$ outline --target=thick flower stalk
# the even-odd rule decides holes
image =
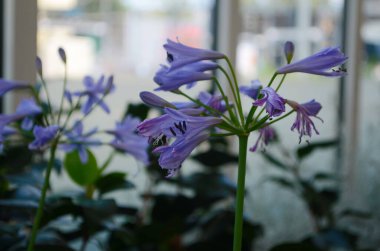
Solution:
[[[280,95],[279,90],[285,79],[286,73],[299,72],[328,76],[345,76],[345,71],[341,68],[334,69],[344,63],[348,59],[336,48],[327,48],[307,58],[291,64],[296,49],[292,42],[286,42],[284,48],[284,54],[287,64],[276,71],[270,81],[265,85],[258,80],[252,81],[250,86],[239,86],[237,80],[235,72],[228,57],[221,53],[214,51],[190,47],[178,42],[168,40],[164,47],[167,53],[167,65],[162,65],[155,75],[154,80],[158,85],[157,91],[169,91],[187,98],[189,102],[176,103],[168,101],[150,92],[144,92],[140,94],[142,101],[149,105],[163,110],[164,114],[158,117],[145,120],[137,126],[137,132],[148,139],[153,148],[153,153],[159,155],[158,160],[160,167],[168,171],[168,177],[173,177],[179,172],[185,160],[195,148],[210,137],[229,136],[237,135],[239,143],[238,187],[236,197],[236,206],[233,251],[241,251],[246,161],[248,138],[251,132],[258,131],[259,135],[255,145],[249,148],[252,153],[270,144],[276,137],[273,124],[296,112],[296,119],[291,128],[299,133],[300,140],[303,136],[312,136],[312,132],[319,133],[311,117],[316,117],[321,108],[320,104],[313,100],[304,104],[299,104]],[[214,83],[218,88],[219,93],[215,94],[203,92],[194,98],[180,89],[185,85],[189,87],[200,81],[208,81]],[[229,92],[233,94],[231,101],[226,94],[227,90],[212,73],[219,70],[228,82]],[[252,104],[245,116],[240,96],[240,92],[253,100]],[[217,60],[226,60],[229,69],[225,69]],[[275,81],[278,75],[284,75],[279,82]],[[287,104],[291,110],[285,114]]]

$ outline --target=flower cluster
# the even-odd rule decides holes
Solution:
[[[43,77],[42,62],[40,58],[36,58],[36,64],[37,72],[41,80],[42,87],[46,91],[47,101],[43,101],[40,97],[41,88],[36,85],[31,85],[25,82],[15,81],[0,79],[0,96],[5,95],[7,92],[20,89],[29,89],[34,96],[31,98],[23,99],[18,106],[13,114],[0,114],[0,151],[3,151],[4,146],[13,142],[11,137],[33,136],[29,144],[29,149],[33,151],[43,151],[51,147],[55,144],[57,148],[67,152],[77,151],[83,164],[88,161],[88,148],[93,146],[108,145],[112,147],[118,152],[127,153],[146,164],[148,161],[148,155],[146,151],[148,144],[147,140],[136,133],[136,126],[141,121],[135,118],[128,117],[121,123],[117,123],[115,129],[104,130],[116,137],[108,142],[103,142],[95,138],[96,135],[99,131],[95,128],[86,132],[82,122],[97,106],[103,109],[106,113],[110,113],[110,109],[104,100],[107,95],[111,93],[115,88],[113,81],[113,76],[106,77],[102,76],[96,80],[89,76],[84,77],[83,82],[84,86],[84,90],[71,91],[66,88],[67,81],[64,82],[62,99],[58,106],[54,106],[50,101],[45,81]],[[59,47],[58,54],[65,66],[67,62],[66,52]],[[82,118],[71,122],[72,114],[80,108],[82,114]],[[66,113],[65,120],[61,120],[64,114],[64,101],[66,100],[70,109]],[[45,110],[41,107],[48,107]]]
[[[155,75],[154,80],[159,86],[155,91],[168,91],[186,97],[189,101],[180,103],[170,102],[150,92],[142,92],[140,96],[143,102],[151,106],[163,109],[163,115],[141,122],[137,127],[139,134],[148,138],[153,147],[153,153],[159,154],[159,163],[162,168],[168,170],[168,176],[173,176],[181,167],[183,162],[198,145],[212,136],[236,135],[240,137],[247,137],[252,132],[257,130],[259,134],[257,141],[249,150],[253,152],[260,148],[264,148],[268,143],[277,137],[271,125],[296,111],[296,118],[290,130],[298,130],[300,142],[303,136],[312,137],[312,131],[319,134],[312,119],[313,117],[322,120],[317,116],[322,106],[315,100],[301,104],[283,97],[278,93],[287,73],[299,72],[327,76],[343,76],[347,73],[340,67],[348,58],[337,48],[328,48],[302,60],[292,63],[295,47],[292,42],[285,42],[284,53],[287,65],[280,67],[274,74],[270,82],[265,86],[258,80],[252,81],[251,86],[239,86],[232,65],[229,60],[224,54],[214,51],[190,47],[178,42],[168,40],[164,47],[167,54],[167,64],[161,66]],[[212,94],[204,91],[196,98],[192,98],[179,89],[185,84],[190,89],[197,81],[210,81],[217,86],[220,94]],[[233,97],[231,102],[226,94],[225,88],[221,86],[218,80],[211,71],[220,70],[228,81]],[[240,92],[253,100],[252,105],[247,115],[244,113],[241,101]],[[226,60],[229,70],[225,70],[217,60]],[[272,87],[278,75],[283,75],[276,88]],[[285,113],[287,105],[291,108],[291,112]],[[264,107],[258,112],[259,107]]]

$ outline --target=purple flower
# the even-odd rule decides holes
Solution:
[[[171,70],[196,62],[206,60],[214,60],[223,58],[225,55],[221,53],[215,51],[191,47],[184,45],[179,42],[175,42],[169,39],[168,39],[166,44],[164,44],[164,48],[166,49],[167,53],[167,58],[170,65]]]
[[[190,133],[183,137],[177,138],[171,145],[167,146],[160,146],[154,149],[152,153],[156,153],[160,154],[159,161],[158,159],[159,164],[163,169],[167,169],[168,173],[167,177],[171,177],[175,175],[180,168],[183,162],[198,145],[204,141],[209,137],[209,133],[205,131],[200,131]]]
[[[259,136],[254,146],[249,149],[249,151],[254,152],[260,147],[260,148],[264,149],[266,145],[270,144],[268,143],[276,139],[276,134],[275,130],[271,127],[270,126],[266,126],[264,127],[259,129]]]
[[[16,130],[14,128],[7,126],[0,126],[0,153],[4,152],[3,151],[4,145],[3,145],[5,138],[16,133]]]
[[[346,75],[345,70],[341,69],[335,70],[331,68],[339,66],[346,62],[348,58],[342,53],[338,47],[329,47],[313,55],[306,58],[279,68],[277,71],[278,73],[283,74],[295,72],[302,72],[312,74],[327,76],[342,76]],[[332,71],[329,70],[332,69]]]
[[[42,109],[37,105],[33,99],[23,99],[20,103],[16,109],[16,114],[21,114],[25,115],[25,116],[21,124],[21,128],[24,130],[31,130],[33,127],[33,118],[37,115],[41,113],[42,113]]]
[[[104,82],[105,78],[104,76],[101,76],[97,82],[95,83],[93,78],[89,76],[86,76],[83,81],[83,83],[85,86],[86,90],[81,92],[74,92],[73,95],[80,96],[86,96],[87,100],[81,109],[84,114],[85,114],[89,113],[93,105],[98,104],[105,112],[110,113],[110,111],[108,107],[102,99],[102,97],[111,92],[114,90],[113,77],[114,76],[109,77],[106,82]]]
[[[211,95],[210,93],[206,92],[201,92],[198,97],[199,101],[208,106],[222,113],[226,111],[227,109],[225,102],[223,101],[223,97],[220,95]],[[207,114],[207,111],[206,112]]]
[[[140,98],[144,103],[153,107],[163,108],[166,107],[170,107],[174,108],[174,106],[169,102],[153,93],[146,91],[142,92],[140,92]]]
[[[149,159],[148,155],[146,151],[149,145],[146,139],[136,134],[136,128],[140,121],[139,119],[128,116],[121,123],[117,123],[115,129],[106,131],[106,132],[115,136],[115,139],[109,144],[117,150],[125,152],[130,154],[145,164],[149,164]]]
[[[317,102],[314,99],[304,104],[299,104],[295,101],[287,100],[287,102],[295,111],[296,109],[297,116],[296,114],[296,119],[291,128],[292,132],[295,128],[298,131],[299,135],[299,141],[300,143],[302,138],[305,134],[306,135],[310,137],[312,136],[312,130],[314,130],[316,134],[320,134],[319,133],[310,117],[314,117],[317,118],[323,122],[323,120],[317,116],[322,107],[321,104]]]
[[[69,143],[66,143],[60,144],[60,148],[64,151],[67,152],[71,152],[75,150],[77,150],[79,154],[82,163],[87,163],[88,159],[88,154],[86,148],[90,146],[96,146],[101,145],[101,142],[90,138],[93,135],[97,132],[97,129],[95,128],[87,133],[83,133],[83,124],[80,122],[76,122],[72,130],[68,132],[65,134]]]
[[[33,99],[25,99],[20,102],[20,103],[16,109],[16,112],[12,114],[0,114],[0,127],[4,126],[8,124],[24,118],[28,116],[34,116],[42,112],[41,107],[37,106]]]
[[[284,53],[288,64],[290,63],[294,55],[294,49],[295,49],[294,45],[291,41],[287,41],[284,46]]]
[[[262,86],[261,82],[258,80],[253,80],[255,81],[251,81],[251,85],[249,86],[242,86],[239,88],[240,92],[255,100],[256,100],[259,94],[260,90]]]
[[[47,147],[50,142],[52,141],[57,134],[60,127],[56,125],[52,125],[47,127],[37,126],[34,127],[33,133],[35,137],[35,140],[28,145],[30,146],[28,146],[30,150],[42,150]]]
[[[265,103],[265,107],[267,112],[270,117],[275,117],[281,115],[284,111],[285,113],[285,99],[284,99],[280,96],[270,87],[265,87],[259,92],[264,95],[264,97],[254,102],[253,105],[258,106],[263,106]]]
[[[161,140],[165,141],[170,138],[177,137],[181,137],[185,135],[185,134],[194,130],[198,131],[203,130],[211,126],[222,122],[222,120],[218,118],[214,117],[203,117],[197,116],[202,112],[198,109],[190,109],[176,110],[169,108],[165,108],[164,110],[166,114],[156,118],[150,119],[145,120],[138,125],[137,128],[139,134],[146,137],[149,137],[151,141]]]
[[[157,118],[146,120],[139,124],[137,128],[139,134],[148,137],[153,144],[154,145],[162,144],[153,151],[160,154],[159,163],[162,168],[169,170],[169,176],[175,175],[176,170],[180,169],[181,164],[196,146],[208,138],[208,133],[204,131],[212,126],[222,122],[221,118],[211,117],[207,117],[191,116],[194,115],[199,115],[199,111],[195,109],[185,109],[180,111],[169,108],[164,108],[165,114]],[[174,142],[169,145],[168,138],[175,138]],[[197,112],[198,114],[191,114]]]
[[[155,75],[154,80],[160,87],[156,88],[155,90],[173,91],[186,84],[190,87],[197,81],[208,80],[212,79],[213,75],[208,73],[204,73],[203,71],[211,70],[216,68],[216,64],[211,62],[198,62],[189,64],[180,68],[174,69],[174,70],[168,66],[162,65]]]
[[[15,81],[0,79],[0,96],[2,96],[9,91],[17,89],[31,88],[29,87],[32,87],[25,82]]]

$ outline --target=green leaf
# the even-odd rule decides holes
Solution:
[[[134,117],[140,118],[142,120],[146,119],[149,111],[150,109],[147,105],[143,104],[129,104],[126,111],[125,116],[130,115]]]
[[[316,149],[321,148],[325,148],[335,146],[338,142],[338,141],[334,139],[334,140],[323,141],[319,142],[311,143],[305,146],[298,148],[296,152],[299,159],[302,159],[306,157],[310,154]]]
[[[336,180],[336,179],[335,175],[327,173],[317,173],[313,176],[313,180]]]
[[[112,172],[98,178],[95,184],[95,185],[98,190],[100,194],[100,195],[120,189],[130,189],[135,187],[134,184],[127,180],[126,179],[126,174],[121,172]]]
[[[266,179],[267,180],[277,183],[279,185],[285,187],[283,188],[294,189],[295,187],[293,183],[293,182],[286,178],[282,177],[275,176],[271,176]]]
[[[76,183],[81,186],[91,185],[96,181],[98,174],[98,168],[96,159],[91,151],[87,150],[88,155],[88,159],[87,163],[82,163],[80,159],[78,151],[74,151],[70,153],[66,154],[64,161],[64,166],[71,179]]]

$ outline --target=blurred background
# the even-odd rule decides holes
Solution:
[[[245,211],[247,218],[260,223],[264,229],[264,233],[254,244],[256,250],[267,250],[281,243],[298,241],[315,231],[318,214],[293,191],[286,178],[294,178],[294,173],[280,171],[282,165],[298,166],[301,179],[318,181],[316,186],[327,187],[333,192],[334,213],[341,212],[348,208],[352,211],[370,215],[370,219],[345,218],[338,224],[358,234],[362,248],[380,247],[380,202],[378,194],[380,190],[380,135],[378,131],[380,104],[380,0],[361,0],[358,6],[347,0],[243,0],[235,1],[201,0],[58,0],[38,0],[34,5],[22,0],[10,7],[3,4],[2,11],[12,18],[3,20],[3,40],[6,45],[9,33],[14,35],[14,47],[21,46],[22,51],[3,49],[2,54],[3,76],[33,80],[33,70],[17,71],[17,65],[22,65],[30,59],[23,60],[27,55],[36,54],[43,58],[45,76],[53,95],[60,97],[63,69],[56,51],[59,46],[66,50],[68,61],[69,89],[81,89],[83,75],[99,76],[111,74],[115,75],[116,91],[108,103],[112,112],[108,117],[100,110],[91,115],[84,125],[89,129],[93,127],[104,128],[110,127],[124,114],[127,103],[139,103],[139,92],[145,90],[152,91],[156,86],[152,79],[166,55],[162,46],[168,38],[196,47],[218,50],[230,56],[235,63],[240,84],[247,84],[252,80],[258,79],[264,83],[268,82],[275,69],[284,64],[283,45],[285,41],[293,41],[295,45],[295,60],[305,57],[327,46],[339,46],[350,56],[353,72],[349,71],[350,78],[343,79],[327,78],[298,73],[290,75],[281,91],[282,96],[303,102],[316,98],[323,106],[320,116],[324,122],[316,121],[320,135],[313,137],[311,143],[322,142],[305,158],[298,154],[295,158],[292,154],[308,144],[298,145],[298,135],[290,130],[291,118],[275,125],[280,141],[277,146],[267,148],[265,153],[249,154],[248,158],[247,191]],[[117,157],[109,169],[127,172],[137,186],[136,190],[121,191],[109,194],[120,203],[142,206],[141,194],[150,182],[141,166],[130,157]],[[64,174],[53,176],[52,191],[60,191],[80,189]],[[14,29],[32,20],[37,22],[23,34],[29,34],[24,40]],[[191,160],[184,163],[183,173],[187,174],[199,169],[198,164]],[[105,160],[109,153],[103,149],[93,149],[98,159]],[[235,168],[228,168],[223,171],[231,180],[235,180]],[[206,83],[199,83],[192,93],[207,89]],[[328,173],[336,178],[333,182],[315,173]],[[3,109],[11,109],[12,103],[12,97],[3,103]],[[229,150],[236,153],[236,142],[230,142]],[[15,55],[21,58],[11,62],[6,60]],[[257,135],[251,135],[250,144],[254,145]],[[162,92],[162,96],[172,100],[173,96]],[[245,104],[248,108],[252,101],[245,99]],[[7,67],[8,61],[14,67]]]

